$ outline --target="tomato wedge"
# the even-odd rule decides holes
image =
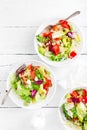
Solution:
[[[69,29],[70,31],[70,26],[68,24],[64,23],[61,25],[65,28]]]
[[[39,69],[39,66],[35,66],[34,69],[31,63],[28,67],[28,68],[30,72],[30,77],[33,81],[35,77],[35,71],[38,67]]]
[[[35,70],[33,70],[30,72],[30,76],[33,81],[35,78]]]
[[[48,88],[52,86],[52,84],[51,80],[46,78],[46,82],[43,87],[47,92],[48,90]]]
[[[58,41],[62,38],[54,38],[55,41]]]
[[[87,94],[86,89],[83,89],[82,92],[82,96],[86,97]]]
[[[33,68],[31,63],[27,68],[31,71]]]
[[[48,92],[49,89],[45,83],[43,88]]]
[[[72,97],[77,97],[79,94],[75,89],[71,94]]]
[[[51,87],[52,85],[52,83],[50,79],[46,79],[46,81],[48,85],[48,87]]]
[[[22,78],[24,84],[28,84],[26,82],[27,78],[24,76],[20,77]]]
[[[84,104],[87,103],[87,97],[82,97],[81,100]]]
[[[65,20],[61,20],[58,22],[62,25],[61,26],[70,30],[70,27],[67,21]]]
[[[51,28],[55,31],[58,31],[58,27],[59,26],[55,25]]]
[[[41,67],[39,66],[34,66],[34,70],[38,69],[39,68]]]
[[[64,20],[59,20],[60,25],[61,24],[65,22],[67,25],[68,22]]]
[[[49,33],[44,32],[43,35],[45,37],[47,37]]]
[[[60,48],[58,44],[56,44],[52,47],[52,51],[54,55],[56,55],[60,53]]]
[[[48,32],[50,33],[44,32],[43,35],[45,37],[50,37],[48,38],[52,39],[52,33],[54,32]]]
[[[68,103],[71,103],[72,101],[71,97],[70,99],[69,97],[67,100]]]

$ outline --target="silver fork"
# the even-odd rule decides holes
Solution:
[[[71,18],[80,14],[80,11],[77,11],[73,13],[63,20],[69,20]],[[54,26],[52,25],[48,25],[44,30],[43,32],[49,30],[47,31],[52,30],[50,29]],[[59,23],[56,24],[59,25]]]
[[[21,71],[25,70],[26,66],[24,63],[23,65],[19,67],[16,71],[16,76],[18,76],[18,75]],[[5,96],[4,96],[2,100],[1,105],[4,105],[5,102],[10,92],[11,92],[12,88],[10,88],[7,92]]]

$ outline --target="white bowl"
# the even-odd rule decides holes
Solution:
[[[30,59],[29,61],[20,63],[20,64],[15,65],[13,69],[11,71],[8,77],[7,82],[7,90],[9,90],[11,86],[10,83],[10,76],[12,73],[16,73],[15,72],[20,66],[24,64],[28,65],[31,64],[39,66],[37,65],[42,66],[44,66],[49,72],[50,70],[52,82],[52,85],[53,83],[52,88],[51,86],[47,95],[46,99],[40,102],[28,105],[29,106],[24,106],[23,101],[22,99],[18,98],[17,94],[16,94],[12,88],[11,92],[9,94],[10,97],[14,103],[23,108],[27,108],[34,109],[39,108],[45,105],[50,102],[50,101],[53,97],[55,93],[56,85],[55,77],[51,69],[45,64],[39,61],[32,60],[32,62]]]
[[[83,41],[81,32],[77,25],[76,25],[70,21],[69,21],[73,26],[76,31],[77,31],[80,36],[81,40],[80,44],[77,50],[77,56],[76,56],[72,59],[65,59],[67,60],[56,62],[58,61],[52,61],[48,58],[45,56],[41,55],[38,51],[38,46],[36,36],[41,33],[44,29],[46,27],[49,25],[53,25],[58,22],[58,19],[54,20],[48,21],[41,25],[36,32],[34,40],[34,43],[35,49],[39,57],[45,62],[50,65],[58,67],[57,66],[71,65],[69,64],[72,63],[75,61],[76,61],[77,58],[81,53],[83,46]]]
[[[67,130],[81,130],[79,127],[73,124],[69,121],[67,120],[63,112],[61,107],[64,102],[65,104],[65,95],[73,91],[74,90],[81,88],[87,89],[87,87],[75,87],[77,88],[70,89],[67,91],[61,99],[59,104],[58,113],[60,114],[58,114],[61,122]]]

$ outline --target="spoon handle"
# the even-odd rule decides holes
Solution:
[[[64,19],[67,20],[71,18],[80,14],[80,11],[77,11],[75,12],[66,18]]]
[[[2,106],[4,104],[12,88],[10,88],[7,92],[5,96],[3,98],[1,104]]]

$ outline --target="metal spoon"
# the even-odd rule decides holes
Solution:
[[[69,20],[71,18],[80,14],[80,11],[77,11],[73,13],[63,20]],[[49,25],[43,30],[46,31],[48,30],[49,31],[53,26],[54,25]],[[59,23],[56,24],[59,25]]]
[[[24,63],[23,65],[19,67],[16,71],[16,78],[20,72],[24,70],[25,70],[26,66]],[[11,87],[7,92],[5,96],[4,96],[2,100],[1,105],[5,105],[4,104],[8,96],[12,89]]]

